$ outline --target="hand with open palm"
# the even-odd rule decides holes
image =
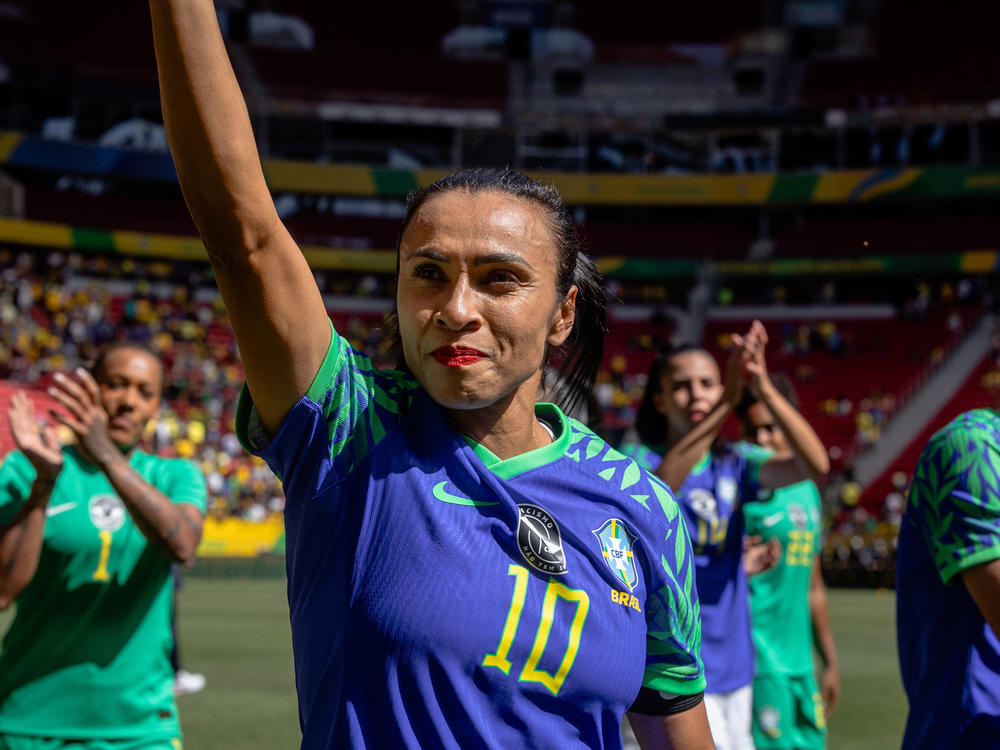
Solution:
[[[23,392],[14,394],[8,414],[11,435],[17,447],[25,456],[35,469],[40,480],[54,482],[63,467],[63,456],[54,428],[50,425],[39,425],[35,418],[31,401]]]

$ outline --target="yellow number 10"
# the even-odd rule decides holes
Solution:
[[[555,695],[559,692],[576,658],[579,648],[583,626],[589,609],[589,597],[585,591],[571,589],[551,579],[547,586],[543,603],[541,619],[529,657],[519,677],[521,681],[541,683]],[[496,667],[508,675],[512,665],[507,657],[514,640],[525,602],[530,575],[526,568],[511,564],[507,574],[515,577],[514,592],[501,637],[500,643],[495,653],[487,655],[483,661],[483,666]],[[550,674],[537,667],[550,637],[556,604],[558,597],[577,604],[570,630],[567,649],[555,674]]]
[[[92,580],[97,581],[106,581],[110,580],[108,569],[108,565],[112,538],[112,532],[109,530],[102,530],[98,532],[101,540],[101,547],[97,569],[93,572]]]

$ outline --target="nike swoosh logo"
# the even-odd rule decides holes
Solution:
[[[78,503],[76,502],[69,502],[58,505],[46,507],[45,517],[52,517],[77,507]]]
[[[762,518],[764,526],[768,527],[772,526],[782,520],[784,514],[779,512]]]
[[[446,481],[441,481],[433,487],[433,496],[438,500],[446,503],[465,506],[484,507],[500,504],[496,501],[480,501],[452,494],[445,490]]]

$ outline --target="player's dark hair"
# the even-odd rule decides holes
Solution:
[[[635,427],[640,443],[652,447],[665,447],[668,437],[668,423],[666,417],[657,410],[654,398],[661,393],[663,386],[663,376],[669,361],[675,356],[690,352],[699,352],[712,357],[704,348],[692,343],[683,343],[662,348],[655,356],[648,373],[646,386],[636,414]]]
[[[100,381],[108,356],[116,351],[127,350],[136,351],[147,355],[154,360],[159,368],[161,377],[160,382],[161,396],[164,386],[164,371],[163,364],[159,356],[146,345],[137,341],[125,340],[116,340],[104,344],[99,350],[89,370],[95,380]]]
[[[770,379],[775,388],[796,410],[800,409],[798,397],[790,378],[783,372],[770,373]],[[749,409],[760,400],[749,389],[744,389],[743,395],[734,410],[735,415],[741,420],[745,420]]]
[[[554,186],[539,182],[519,172],[494,168],[472,168],[454,172],[412,193],[408,198],[406,211],[397,240],[397,278],[399,270],[399,252],[402,236],[418,209],[431,198],[450,191],[461,190],[474,194],[489,191],[499,192],[534,203],[545,211],[558,252],[556,287],[561,300],[573,285],[577,286],[573,329],[563,345],[546,353],[546,371],[554,362],[559,382],[555,396],[558,403],[567,412],[584,400],[592,388],[603,356],[604,338],[607,331],[606,318],[606,298],[603,282],[592,260],[580,250],[573,219],[561,196]],[[406,368],[399,331],[397,311],[395,305],[387,317],[385,335],[389,343],[389,356],[402,369]]]

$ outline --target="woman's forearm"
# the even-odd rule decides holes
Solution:
[[[714,406],[702,420],[670,448],[655,471],[656,475],[663,479],[672,490],[676,491],[684,482],[697,462],[707,453],[733,408],[725,399]]]
[[[52,480],[36,479],[32,486],[29,497],[9,526],[0,528],[0,611],[11,605],[35,575],[40,557],[43,541],[47,507],[54,483]]]
[[[758,395],[761,401],[768,409],[783,432],[793,453],[809,476],[816,481],[829,473],[829,458],[825,447],[813,428],[795,408],[768,380],[766,384],[762,386]]]
[[[187,563],[193,560],[201,537],[202,529],[202,517],[196,507],[188,503],[175,503],[161,491],[149,483],[133,469],[124,455],[119,453],[98,464],[122,500],[134,522],[146,538],[175,562]]]

